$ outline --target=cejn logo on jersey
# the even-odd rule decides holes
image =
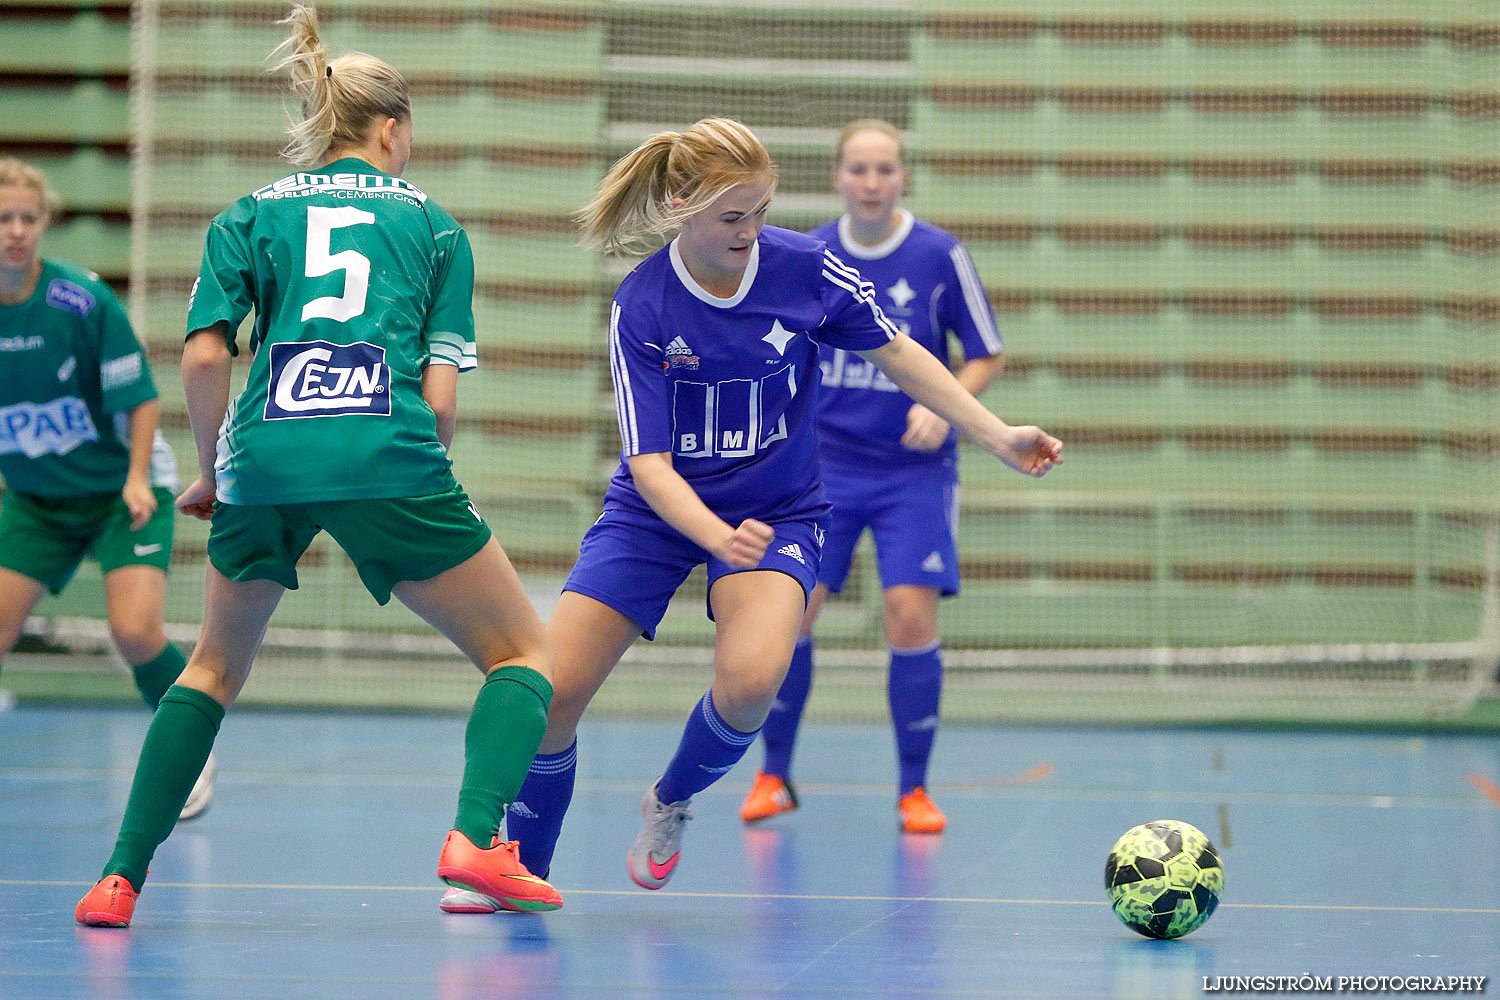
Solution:
[[[271,344],[269,384],[264,419],[270,420],[363,414],[389,417],[391,410],[390,389],[391,373],[382,347],[362,342],[345,345],[316,340],[312,341]]]

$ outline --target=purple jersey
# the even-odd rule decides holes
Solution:
[[[671,453],[673,464],[707,506],[727,522],[815,515],[828,509],[819,473],[817,435],[812,408],[817,389],[819,344],[849,352],[874,349],[890,341],[898,332],[875,303],[875,289],[817,239],[769,226],[762,229],[737,292],[727,299],[711,295],[690,276],[674,242],[638,265],[619,286],[611,311],[610,356],[622,442],[622,460],[606,492],[606,502],[640,510],[651,509],[636,489],[624,459],[637,454]]]
[[[877,247],[862,247],[848,236],[848,216],[816,228],[810,233],[856,264],[864,278],[876,287],[878,306],[908,335],[948,365],[948,334],[957,335],[967,359],[995,356],[1004,350],[983,285],[962,244],[944,230],[919,220],[903,209],[900,224],[891,237]],[[819,427],[823,450],[829,461],[843,467],[952,462],[956,454],[956,432],[951,431],[942,448],[928,453],[904,448],[899,441],[907,426],[907,414],[914,401],[871,364],[829,343],[821,348],[822,384],[819,400]]]

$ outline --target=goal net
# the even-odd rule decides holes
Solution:
[[[828,181],[834,137],[848,120],[878,116],[906,131],[911,210],[963,239],[985,283],[1006,343],[1006,367],[984,400],[1008,421],[1040,423],[1066,441],[1066,464],[1037,482],[965,449],[960,530],[964,593],[942,607],[949,718],[1104,719],[1446,718],[1461,713],[1496,670],[1500,203],[1500,20],[1468,0],[1056,3],[996,7],[976,0],[825,0],[815,3],[328,1],[318,5],[330,51],[371,51],[401,69],[413,82],[416,143],[407,176],[459,218],[475,245],[481,371],[462,380],[455,470],[545,608],[560,586],[618,455],[604,345],[608,298],[625,269],[578,250],[571,219],[610,162],[650,132],[716,114],[740,117],[767,142],[782,171],[771,223],[805,229],[843,211]],[[134,33],[136,172],[131,306],[163,388],[166,429],[188,467],[193,456],[175,364],[206,222],[230,201],[286,172],[276,158],[293,101],[263,59],[281,39],[276,2],[141,0]],[[302,589],[285,598],[248,696],[290,701],[465,704],[473,687],[441,642],[404,610],[375,608],[337,548],[321,540],[301,565]],[[879,579],[868,547],[819,624],[816,712],[832,718],[883,713],[885,657]],[[688,704],[708,682],[712,632],[698,575],[679,594],[655,643],[639,643],[602,701],[641,711]],[[189,636],[199,614],[204,528],[182,522],[169,616]]]

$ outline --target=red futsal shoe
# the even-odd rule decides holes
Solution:
[[[563,904],[562,897],[548,882],[531,874],[520,861],[518,854],[519,842],[502,842],[497,836],[488,849],[479,849],[462,832],[451,830],[441,852],[437,876],[451,886],[487,897],[503,909],[520,912],[539,912],[559,909]]]
[[[75,909],[75,920],[81,925],[106,927],[128,927],[132,918],[135,904],[139,894],[124,877],[116,874],[107,876],[101,880],[80,900]]]

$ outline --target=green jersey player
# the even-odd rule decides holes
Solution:
[[[87,555],[102,568],[109,630],[146,703],[154,708],[185,665],[182,653],[166,639],[163,610],[173,534],[172,490],[177,488],[174,456],[159,434],[157,392],[141,347],[117,299],[96,274],[39,255],[40,243],[59,201],[41,171],[16,159],[0,159],[0,472],[7,490],[0,508],[0,657],[14,648],[25,620],[45,593],[60,594]],[[211,763],[182,810],[183,819],[201,814],[211,798]]]
[[[430,197],[400,177],[410,156],[413,118],[405,78],[382,60],[356,52],[329,61],[312,7],[297,5],[282,23],[292,26],[285,66],[304,110],[286,154],[295,163],[314,164],[257,189],[212,220],[189,311],[182,370],[198,457],[198,477],[177,499],[178,510],[211,520],[203,632],[186,669],[164,698],[146,739],[116,846],[99,883],[77,905],[78,923],[128,926],[152,854],[172,829],[167,819],[190,785],[192,761],[206,758],[222,718],[248,676],[263,630],[285,590],[297,588],[296,562],[316,534],[325,530],[348,553],[368,590],[383,605],[393,594],[454,642],[485,673],[466,732],[466,766],[455,820],[439,859],[438,876],[513,910],[555,910],[563,901],[547,882],[530,875],[497,831],[541,740],[552,692],[541,624],[507,558],[452,475],[446,451],[454,430],[457,374],[476,365],[472,311],[473,260],[466,234]],[[230,402],[230,368],[241,320],[254,313],[246,389]]]

